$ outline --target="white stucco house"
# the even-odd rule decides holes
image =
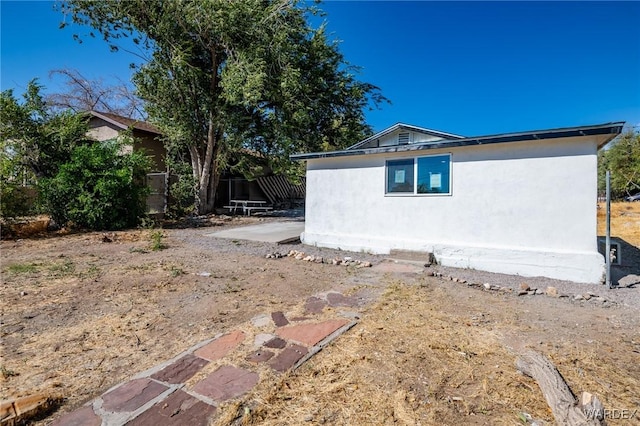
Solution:
[[[437,261],[443,265],[527,276],[541,276],[587,283],[598,283],[603,279],[604,259],[597,249],[596,219],[597,213],[597,151],[621,132],[624,122],[597,125],[532,131],[475,137],[466,137],[405,124],[396,124],[342,151],[296,154],[290,158],[307,162],[305,231],[301,236],[303,244],[384,254],[394,249],[433,253]]]

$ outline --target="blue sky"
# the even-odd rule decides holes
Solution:
[[[358,78],[379,86],[392,103],[367,114],[367,119],[376,131],[401,122],[469,136],[620,121],[640,126],[640,2],[486,2],[330,1],[320,5],[326,12],[328,31],[342,41],[341,49],[348,61],[363,68]],[[136,57],[125,52],[111,53],[107,45],[99,39],[86,39],[81,45],[72,39],[74,32],[87,33],[86,29],[75,26],[60,30],[61,14],[52,10],[52,2],[14,2],[2,0],[0,4],[1,24],[0,87],[21,93],[29,80],[36,77],[51,90],[59,89],[59,82],[48,78],[50,69],[75,68],[88,78],[108,81],[130,80],[129,63],[137,61]]]

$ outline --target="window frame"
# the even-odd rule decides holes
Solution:
[[[447,153],[443,153],[415,156],[406,156],[395,158],[389,158],[385,159],[384,168],[384,197],[424,197],[453,196],[453,180],[452,153],[448,152]],[[448,175],[448,192],[436,192],[418,193],[418,159],[423,158],[438,157],[443,156],[448,157],[449,174]],[[389,192],[389,162],[398,161],[399,160],[413,160],[413,192]]]

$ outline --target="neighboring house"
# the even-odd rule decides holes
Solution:
[[[166,173],[166,151],[160,138],[161,132],[150,123],[140,121],[110,113],[90,111],[89,130],[88,134],[92,139],[103,141],[117,138],[123,131],[130,131],[137,142],[133,145],[132,150],[144,150],[153,160],[153,172],[147,176],[148,183],[151,188],[152,192],[147,201],[150,213],[164,212],[166,208],[168,179]],[[241,175],[225,169],[222,176],[216,194],[216,207],[221,208],[229,203],[231,199],[246,200],[264,200],[275,206],[287,206],[296,205],[304,199],[304,184],[298,185],[293,185],[283,176],[262,176],[250,181]],[[267,174],[272,173],[266,169]]]
[[[159,130],[150,123],[136,120],[111,113],[93,111],[89,111],[89,126],[88,137],[98,141],[114,140],[124,132],[130,131],[135,140],[134,144],[129,148],[135,151],[142,150],[152,159],[152,170],[146,177],[146,184],[151,189],[146,201],[148,214],[161,216],[166,212],[168,193],[168,176],[166,164],[166,158],[167,152],[160,138],[161,134]]]
[[[599,125],[532,131],[469,138],[403,124],[397,124],[342,151],[292,155],[293,160],[307,160],[305,231],[301,237],[304,244],[385,254],[394,249],[433,253],[441,265],[528,276],[540,276],[589,283],[600,283],[604,270],[604,259],[597,249],[596,219],[597,213],[597,150],[621,132],[624,122]]]
[[[133,147],[133,150],[144,150],[146,154],[152,158],[153,163],[152,172],[166,172],[166,165],[165,161],[167,152],[160,138],[161,132],[151,124],[143,121],[136,120],[111,113],[93,111],[89,111],[90,116],[89,123],[89,130],[88,135],[93,139],[99,141],[103,141],[117,138],[123,131],[130,131],[136,142]]]

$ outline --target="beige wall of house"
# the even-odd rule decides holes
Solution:
[[[134,129],[133,134],[136,141],[132,149],[136,151],[142,150],[153,159],[153,172],[162,172],[166,171],[166,164],[165,160],[167,152],[161,141],[155,139],[158,135]],[[93,118],[89,123],[89,130],[87,134],[90,138],[100,141],[115,139],[124,131],[113,124],[98,118]]]
[[[107,122],[102,120],[96,119],[92,119],[89,123],[89,129],[88,133],[87,133],[89,137],[98,141],[103,141],[117,138],[122,130]]]

